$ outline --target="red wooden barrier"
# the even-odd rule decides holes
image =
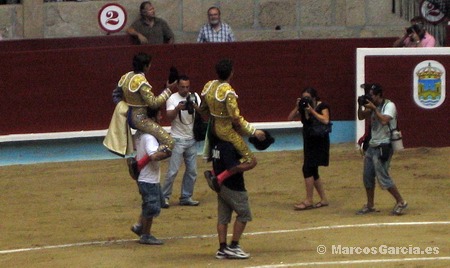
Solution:
[[[46,50],[70,48],[97,47],[123,46],[135,44],[135,42],[130,36],[126,35],[110,35],[108,36],[77,37],[60,38],[44,39],[31,39],[9,40],[4,40],[0,42],[0,52],[26,51],[41,50]]]
[[[178,67],[180,72],[190,75],[193,89],[198,93],[207,81],[215,78],[214,65],[219,59],[227,57],[235,61],[235,74],[231,83],[237,91],[242,114],[251,122],[284,121],[304,86],[312,86],[317,88],[321,97],[331,105],[332,120],[354,120],[355,102],[354,98],[355,82],[355,48],[360,47],[390,47],[394,40],[390,38],[372,39],[342,39],[241,42],[222,44],[185,44],[146,46],[135,46],[116,44],[97,46],[92,38],[83,45],[83,39],[75,39],[69,49],[67,43],[62,47],[55,44],[56,40],[48,39],[40,40],[45,46],[30,46],[29,41],[24,41],[25,49],[16,46],[16,51],[0,49],[0,89],[2,93],[1,103],[0,134],[37,133],[107,129],[114,106],[111,99],[111,92],[122,74],[131,70],[131,60],[134,54],[143,50],[153,56],[152,67],[147,77],[158,94],[166,81],[171,64]]]

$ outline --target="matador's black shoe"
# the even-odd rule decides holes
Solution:
[[[137,180],[139,176],[140,172],[138,171],[137,162],[135,158],[136,157],[131,157],[127,158],[127,163],[130,176],[135,180]]]
[[[212,172],[208,170],[209,171],[205,171],[204,174],[205,177],[209,187],[213,190],[218,193],[220,192],[220,186],[219,184],[216,176],[212,174]]]

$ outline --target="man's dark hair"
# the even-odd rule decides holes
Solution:
[[[380,97],[383,96],[382,88],[380,84],[372,84],[371,88],[370,86],[370,90],[371,90],[373,95],[379,95]]]
[[[209,16],[209,11],[213,9],[216,9],[218,11],[219,17],[221,14],[221,12],[219,8],[215,6],[211,6],[208,10],[207,13]]]
[[[150,65],[152,58],[151,56],[145,53],[141,52],[137,54],[136,54],[133,59],[133,69],[134,73],[139,73],[143,72],[145,67],[149,65]]]
[[[180,75],[178,78],[178,84],[181,80],[185,81],[189,81],[190,80],[188,76],[186,75]]]
[[[149,1],[143,1],[140,5],[140,9],[139,9],[140,11],[140,15],[143,16],[144,16],[143,12],[144,10],[146,5],[151,5],[153,4]]]
[[[227,80],[230,76],[232,72],[233,68],[233,62],[229,59],[221,59],[217,64],[215,68],[216,68],[216,72],[220,80]]]

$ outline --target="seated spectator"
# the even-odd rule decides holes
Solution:
[[[132,36],[137,38],[140,44],[161,44],[165,43],[172,44],[174,43],[174,35],[172,31],[165,20],[162,19],[155,16],[155,9],[151,2],[147,1],[143,1],[140,6],[140,18],[133,23],[126,31]]]
[[[221,13],[219,8],[215,7],[210,7],[207,12],[208,18],[208,23],[202,26],[198,35],[197,42],[201,43],[212,42],[234,42],[235,38],[233,32],[231,28],[228,24],[222,22],[220,17]]]
[[[400,38],[395,41],[393,46],[396,47],[435,47],[435,38],[425,30],[425,20],[421,17],[417,16],[410,20],[411,26],[405,29],[405,34]]]

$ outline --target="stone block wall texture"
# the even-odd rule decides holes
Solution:
[[[195,42],[199,29],[207,20],[206,12],[209,7],[214,5],[220,7],[222,12],[222,20],[230,24],[234,31],[238,41],[343,38],[393,37],[402,35],[403,28],[409,24],[406,20],[391,12],[392,0],[222,0],[218,1],[210,0],[151,0],[155,7],[157,16],[166,20],[176,35],[176,43],[186,43]],[[61,2],[43,2],[43,0],[22,0],[22,4],[6,5],[0,5],[0,33],[4,39],[77,37],[98,36],[107,34],[98,25],[98,13],[102,6],[108,3],[118,3],[126,9],[128,17],[126,27],[138,18],[140,0]],[[126,34],[123,30],[115,35]]]

